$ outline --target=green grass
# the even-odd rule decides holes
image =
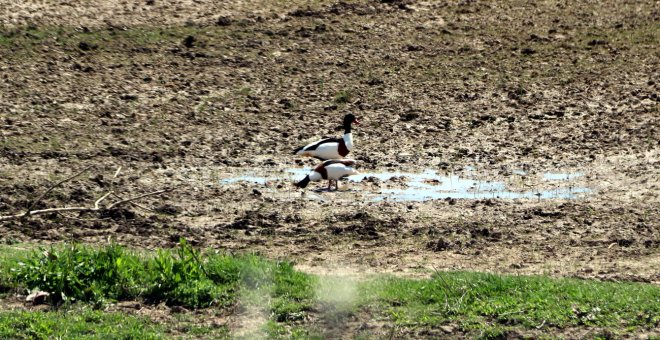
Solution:
[[[171,47],[180,46],[184,38],[189,35],[202,36],[206,39],[215,41],[227,39],[228,35],[225,28],[215,26],[206,28],[182,26],[163,27],[138,26],[127,29],[103,29],[88,31],[83,31],[76,28],[55,26],[51,27],[44,26],[37,29],[24,28],[13,30],[0,30],[0,54],[8,58],[15,58],[32,57],[41,55],[41,49],[46,46],[62,48],[67,50],[82,51],[79,47],[81,43],[86,43],[89,47],[88,53],[96,53],[100,52],[113,53],[118,50],[124,50],[128,48],[153,48],[164,45]]]
[[[377,280],[364,285],[362,295],[372,307],[382,312],[398,325],[418,327],[429,327],[452,323],[457,324],[464,330],[489,329],[492,325],[504,327],[514,326],[525,329],[533,329],[543,326],[562,328],[586,326],[619,329],[652,328],[660,326],[660,287],[646,284],[601,282],[572,279],[556,279],[538,276],[510,276],[465,272],[436,273],[430,280],[411,280],[395,278]]]
[[[23,260],[14,260],[10,277],[4,276],[4,282],[8,282],[27,291],[41,290],[51,293],[51,302],[58,304],[79,301],[97,303],[141,298],[154,303],[164,302],[168,305],[178,305],[190,308],[202,308],[212,306],[228,307],[236,303],[236,291],[242,287],[251,290],[258,288],[271,290],[275,302],[274,313],[281,319],[291,319],[297,313],[309,307],[313,293],[311,277],[293,270],[292,264],[284,262],[269,262],[252,254],[238,257],[221,254],[201,253],[182,240],[180,246],[173,250],[158,250],[154,256],[141,256],[120,246],[112,245],[98,249],[77,244],[73,244],[34,251]],[[7,265],[11,260],[1,258]]]
[[[0,268],[2,268],[5,273],[0,275],[0,298],[8,294],[14,286],[15,284],[12,280],[11,276],[7,275],[7,271],[3,269],[6,268],[10,268],[18,262],[27,258],[29,251],[23,249],[15,245],[15,246],[0,245]]]
[[[81,311],[75,306],[88,306],[99,308],[113,301],[126,300],[141,300],[147,303],[157,304],[163,302],[168,305],[192,308],[217,308],[221,314],[232,308],[240,297],[242,306],[257,305],[276,322],[287,323],[303,320],[314,303],[314,277],[295,271],[290,263],[267,261],[255,255],[233,256],[211,252],[200,253],[182,240],[180,246],[173,250],[159,250],[154,254],[140,254],[116,245],[97,248],[74,244],[61,245],[29,252],[15,251],[10,247],[0,249],[0,264],[12,270],[0,274],[5,293],[11,290],[25,293],[39,290],[51,293],[49,302],[58,307],[59,312],[3,312],[0,316],[7,337],[56,337],[69,329],[85,328],[80,324],[90,319],[89,312],[104,316],[100,322],[112,323],[113,315],[104,315],[100,312]],[[186,334],[194,336],[210,331],[209,327],[180,320],[177,327],[184,329]],[[134,331],[133,336],[138,338],[149,337],[153,335],[147,326],[135,321],[129,325]],[[291,332],[303,335],[303,330],[294,331],[285,327],[271,333]],[[6,325],[21,322],[27,326],[14,330]],[[108,333],[108,337],[124,337],[119,333]],[[264,325],[265,331],[270,333],[275,328]],[[88,327],[96,329],[95,322],[88,322]],[[104,333],[89,333],[94,336],[105,337]]]
[[[295,271],[291,263],[269,261],[255,255],[234,256],[208,251],[200,253],[183,240],[178,248],[150,253],[138,253],[116,245],[97,248],[75,244],[62,245],[31,252],[11,246],[0,247],[0,265],[13,270],[0,273],[5,296],[18,292],[41,290],[49,292],[56,311],[42,312],[20,311],[0,311],[0,338],[104,337],[119,338],[127,337],[144,338],[165,336],[162,327],[143,319],[128,317],[126,322],[120,322],[121,314],[100,312],[100,308],[115,300],[138,300],[147,305],[163,303],[192,309],[209,308],[217,315],[227,315],[239,308],[257,308],[265,319],[259,332],[273,338],[324,338],[324,329],[310,321],[339,325],[363,312],[395,327],[413,332],[449,325],[466,334],[490,338],[505,335],[509,330],[526,331],[584,328],[611,331],[618,334],[651,331],[660,327],[660,287],[648,284],[604,282],[536,276],[512,276],[465,272],[440,272],[425,280],[384,277],[359,282],[337,278],[322,278]],[[220,337],[228,336],[226,326],[210,326],[185,312],[168,326],[189,337],[210,334]]]
[[[338,92],[337,92],[334,98],[334,102],[337,104],[346,104],[350,102],[354,96],[354,91],[351,89],[344,89]]]
[[[145,318],[139,318],[118,313],[107,313],[96,310],[84,309],[86,310],[42,312],[20,311],[0,312],[0,339],[57,339],[63,338],[70,339],[84,338],[105,339],[156,339],[164,337],[164,331],[163,327]]]

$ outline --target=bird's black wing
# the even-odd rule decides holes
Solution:
[[[339,138],[326,138],[328,139],[324,139],[312,145],[305,149],[303,150],[308,151],[313,151],[317,149],[320,145],[328,143],[338,143],[342,140]],[[296,152],[302,150],[304,147],[296,150]]]
[[[346,166],[354,166],[356,162],[354,160],[342,159],[335,159],[331,160],[328,160],[323,163],[324,166],[327,166],[333,164],[342,164]]]

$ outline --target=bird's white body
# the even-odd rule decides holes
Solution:
[[[323,160],[344,158],[353,148],[353,142],[352,133],[346,133],[341,140],[335,139],[328,139],[315,141],[305,146],[295,154],[299,155],[318,158]]]
[[[331,164],[324,167],[327,175],[325,176],[328,178],[323,178],[322,174],[314,170],[309,173],[310,181],[319,181],[324,179],[331,180],[338,180],[342,178],[347,176],[359,174],[360,173],[351,166],[346,165],[342,163],[334,163],[336,164]]]
[[[314,181],[328,180],[329,184],[328,189],[330,190],[331,183],[335,180],[335,187],[338,188],[338,180],[348,176],[359,174],[359,173],[354,167],[356,163],[355,160],[343,159],[326,160],[320,164],[303,179],[295,184],[300,188],[305,188],[309,182]]]
[[[317,158],[324,161],[334,159],[343,159],[350,153],[354,146],[353,136],[352,135],[352,123],[359,124],[359,122],[353,114],[348,114],[344,117],[343,124],[344,133],[342,138],[329,138],[316,141],[308,144],[302,147],[296,148],[293,152],[294,155],[298,155]]]

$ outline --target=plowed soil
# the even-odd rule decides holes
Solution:
[[[660,211],[659,8],[654,1],[505,2],[461,1],[436,2],[410,1],[289,2],[145,1],[30,2],[1,0],[0,9],[0,215],[20,214],[52,184],[91,165],[90,171],[53,189],[34,209],[90,205],[109,190],[115,192],[103,204],[165,188],[175,190],[101,213],[56,213],[0,223],[0,241],[49,243],[70,240],[88,243],[116,242],[140,248],[169,247],[184,237],[199,246],[293,260],[304,270],[320,273],[427,275],[435,270],[475,270],[501,273],[538,274],[660,283]],[[288,178],[266,182],[222,184],[220,180],[248,172],[261,173],[313,166],[317,161],[291,156],[292,149],[322,136],[335,136],[343,115],[352,111],[363,123],[354,129],[355,149],[350,155],[363,171],[436,171],[462,174],[469,165],[482,179],[507,181],[518,168],[531,175],[522,185],[533,187],[548,185],[532,175],[549,171],[584,173],[581,184],[592,190],[587,196],[570,200],[445,199],[420,202],[373,202],[358,194],[363,190],[376,190],[406,183],[367,181],[352,185],[351,191],[315,193],[294,188]]]

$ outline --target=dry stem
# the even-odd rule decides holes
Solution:
[[[113,203],[106,207],[101,207],[100,203],[110,195],[114,193],[111,191],[103,195],[95,202],[93,207],[71,207],[53,208],[37,210],[30,210],[25,213],[21,214],[5,216],[0,216],[0,222],[24,218],[30,216],[58,212],[92,212],[97,211],[110,210],[120,205],[150,196],[161,194],[173,190],[171,189],[164,189],[121,200]]]

